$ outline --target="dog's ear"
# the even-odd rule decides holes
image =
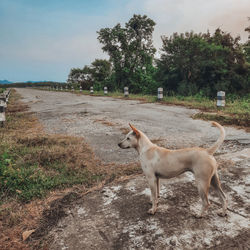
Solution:
[[[135,133],[137,138],[141,137],[140,136],[140,132],[133,126],[129,123],[129,125],[133,131]]]

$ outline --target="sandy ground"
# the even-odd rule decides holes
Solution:
[[[155,216],[149,216],[146,212],[150,206],[148,197],[149,193],[145,179],[141,176],[116,184],[105,186],[102,190],[89,193],[83,200],[79,200],[67,210],[68,216],[64,217],[60,221],[49,234],[52,249],[195,249],[213,248],[222,249],[246,248],[250,246],[249,220],[250,202],[250,178],[249,174],[250,160],[250,134],[242,130],[226,127],[227,137],[218,153],[217,159],[223,163],[224,169],[220,171],[222,186],[228,197],[229,203],[228,217],[222,218],[215,213],[219,209],[217,197],[211,192],[211,205],[208,215],[202,219],[197,219],[192,215],[200,209],[199,199],[192,174],[185,174],[177,178],[162,182],[160,205],[159,210]],[[219,137],[219,130],[211,127],[210,123],[189,118],[198,111],[181,107],[142,103],[138,101],[122,100],[105,97],[94,97],[61,92],[50,92],[27,89],[17,89],[23,97],[23,101],[27,103],[40,120],[47,132],[65,134],[84,137],[92,147],[96,155],[105,163],[114,162],[122,164],[137,161],[137,154],[132,150],[120,150],[116,144],[124,137],[122,133],[127,129],[130,122],[144,132],[158,144],[170,148],[178,148],[194,146],[209,146]]]

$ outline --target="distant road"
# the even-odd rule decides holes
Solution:
[[[51,92],[25,88],[16,90],[22,95],[24,101],[30,106],[31,111],[35,112],[48,133],[54,133],[65,134],[84,137],[94,150],[97,156],[101,158],[104,162],[112,162],[127,163],[137,160],[137,155],[134,150],[122,150],[118,148],[117,143],[124,137],[123,132],[129,129],[128,123],[131,123],[139,129],[146,133],[150,138],[155,140],[157,144],[171,148],[177,148],[206,145],[210,145],[216,140],[219,135],[218,129],[211,127],[209,122],[198,120],[194,120],[190,117],[198,111],[178,106],[168,106],[159,104],[147,103],[141,103],[140,101],[116,99],[108,97],[98,97],[61,92]],[[226,130],[227,135],[226,140],[238,140],[242,142],[250,142],[250,133],[246,133],[245,131],[227,127]]]

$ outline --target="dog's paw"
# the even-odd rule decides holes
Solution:
[[[149,209],[147,213],[151,215],[154,215],[156,211],[157,210],[152,208],[150,209]]]

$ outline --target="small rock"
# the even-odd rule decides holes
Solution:
[[[170,243],[172,246],[176,246],[176,240],[175,239],[171,239],[170,242]]]

